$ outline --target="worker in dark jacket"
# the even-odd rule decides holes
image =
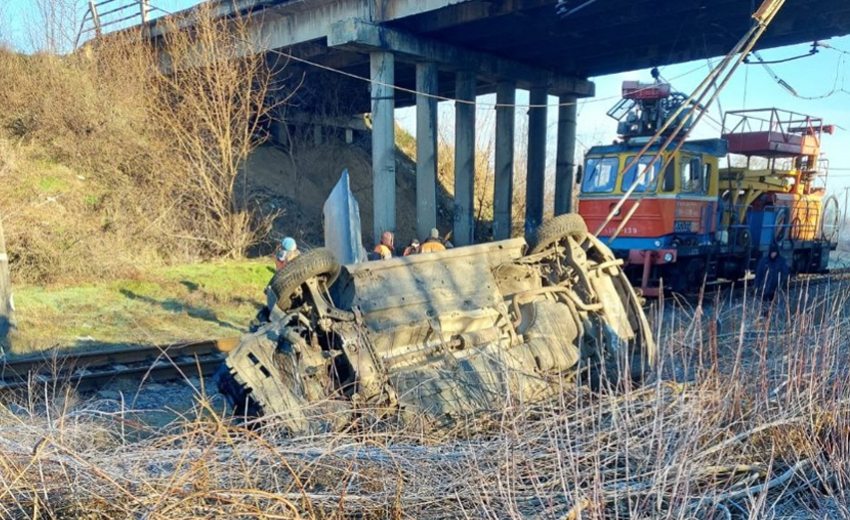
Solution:
[[[757,264],[755,283],[756,290],[761,292],[763,302],[772,302],[776,296],[777,290],[781,290],[785,286],[789,274],[789,270],[786,262],[780,254],[776,245],[772,245],[767,256],[762,257]]]

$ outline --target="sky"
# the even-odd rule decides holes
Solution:
[[[835,135],[824,135],[822,146],[823,155],[830,160],[830,173],[827,186],[829,192],[844,194],[844,187],[850,187],[850,85],[846,78],[850,64],[850,35],[826,41],[833,49],[821,49],[813,56],[770,66],[774,73],[792,87],[796,95],[778,83],[763,66],[756,64],[741,66],[719,97],[719,106],[711,107],[710,114],[718,122],[722,120],[722,110],[730,110],[775,107],[823,118],[825,123],[836,125]],[[596,83],[596,97],[580,101],[578,109],[578,142],[577,157],[581,157],[589,145],[611,142],[616,136],[616,122],[605,113],[618,100],[622,81],[627,79],[647,82],[652,80],[647,69],[589,79]],[[37,0],[0,0],[0,38],[25,51],[32,51],[35,45],[29,28],[38,23]],[[708,73],[709,59],[662,67],[661,74],[679,91],[689,94]],[[479,132],[479,142],[491,142],[494,109],[485,105],[495,101],[493,96],[480,96],[476,114],[484,131]],[[810,43],[763,51],[759,53],[765,61],[778,60],[807,53]],[[548,110],[549,125],[547,155],[550,159],[547,175],[552,176],[558,110],[553,107]],[[177,11],[194,5],[198,0],[151,0],[151,4],[160,9],[154,15]],[[453,123],[453,102],[440,103],[440,132],[451,137]],[[692,134],[697,138],[719,137],[720,128],[718,123],[705,118]],[[399,125],[415,134],[415,113],[413,108],[396,110]],[[525,110],[517,109],[518,129],[524,131]],[[527,103],[527,93],[519,91],[517,103]],[[62,0],[83,5],[84,0]],[[550,97],[549,104],[557,104],[557,98]]]

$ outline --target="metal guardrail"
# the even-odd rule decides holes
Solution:
[[[165,15],[170,13],[152,4],[151,0],[88,0],[87,8],[82,20],[75,42],[74,47],[78,48],[80,44],[90,39],[99,37],[107,33],[130,27],[143,25],[153,18],[155,11]]]

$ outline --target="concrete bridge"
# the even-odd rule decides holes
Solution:
[[[725,54],[746,31],[759,0],[218,0],[213,6],[217,15],[250,14],[249,30],[259,49],[280,50],[323,66],[371,79],[369,88],[361,80],[345,78],[344,95],[333,100],[336,114],[371,113],[374,214],[374,236],[396,228],[394,132],[393,108],[415,105],[417,122],[417,231],[423,237],[436,222],[437,97],[443,96],[464,101],[456,104],[454,213],[454,242],[461,245],[474,242],[473,198],[476,95],[496,93],[494,236],[499,239],[510,235],[516,88],[528,89],[533,108],[529,108],[525,230],[533,230],[542,221],[547,139],[547,95],[559,96],[554,210],[559,214],[569,211],[574,182],[576,119],[576,99],[594,95],[594,86],[587,77],[663,65]],[[850,34],[850,3],[846,0],[789,0],[759,43],[761,49]],[[320,86],[322,75],[335,74],[313,67],[309,76]],[[147,27],[153,39],[161,36],[162,26],[153,21]]]

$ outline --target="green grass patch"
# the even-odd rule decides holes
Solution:
[[[230,261],[152,268],[131,279],[115,280],[76,286],[20,286],[15,288],[17,331],[13,339],[13,353],[23,353],[55,348],[91,348],[104,345],[163,344],[180,341],[229,337],[241,334],[264,301],[262,291],[272,275],[271,264],[266,259]]]
[[[66,191],[68,187],[67,182],[63,179],[52,176],[46,176],[38,179],[38,186],[41,191],[47,193],[58,193]]]

